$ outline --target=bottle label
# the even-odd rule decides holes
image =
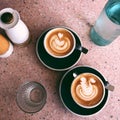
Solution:
[[[119,30],[120,26],[112,22],[107,15],[104,9],[101,13],[101,14],[96,22],[94,26],[95,31],[103,38],[106,40],[110,40],[111,41],[118,37],[120,34],[120,28]]]

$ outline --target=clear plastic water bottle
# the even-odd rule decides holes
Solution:
[[[92,28],[90,32],[90,36],[92,41],[96,44],[100,46],[104,46],[109,44],[114,40],[120,35],[120,0],[109,0],[106,4],[100,15],[97,20],[95,24]]]

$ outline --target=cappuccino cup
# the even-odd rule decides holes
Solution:
[[[65,73],[61,80],[59,90],[61,100],[63,104],[70,112],[80,116],[85,117],[91,116],[95,114],[100,112],[104,108],[107,103],[110,94],[109,93],[109,92],[114,90],[114,86],[112,86],[98,70],[89,66],[76,66]]]
[[[73,73],[74,80],[73,81],[71,85],[71,95],[76,104],[77,104],[82,107],[85,108],[94,108],[100,104],[103,100],[105,96],[105,87],[106,89],[110,88],[113,88],[113,86],[109,84],[109,86],[108,88],[108,84],[104,84],[102,80],[96,75],[92,73],[82,73],[78,75],[75,73]],[[114,90],[112,89],[108,89],[112,91]]]
[[[44,41],[44,47],[48,54],[52,56],[52,57],[59,58],[63,58],[67,57],[72,54],[75,49],[77,49],[81,52],[87,53],[88,50],[78,45],[76,45],[76,40],[72,32],[66,28],[62,27],[57,27],[55,28],[54,28],[49,31],[48,32],[45,36]]]

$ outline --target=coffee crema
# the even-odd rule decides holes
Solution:
[[[54,29],[49,32],[48,33],[46,36],[45,41],[45,45],[48,52],[49,53],[53,55],[54,56],[64,56],[68,54],[68,53],[72,51],[74,44],[74,39],[70,32],[67,30],[63,28],[60,28],[56,29],[54,31]]]
[[[86,107],[91,107],[97,105],[102,99],[104,95],[104,90],[103,85],[100,80],[100,78],[99,78],[95,75],[91,73],[85,73],[78,75],[73,81],[71,87],[71,94],[73,99],[78,105]]]

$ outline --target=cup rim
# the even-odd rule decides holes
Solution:
[[[100,104],[103,100],[105,96],[105,86],[102,80],[101,79],[101,78],[94,74],[89,72],[85,72],[87,73],[82,73],[77,75],[73,80],[71,84],[71,87],[73,83],[75,79],[75,78],[82,74],[91,74],[97,77],[101,83],[103,88],[103,93],[102,97],[99,102],[94,105],[90,106],[86,106],[79,103],[73,98],[72,93],[71,94],[72,97],[75,102],[80,106],[87,109],[90,108],[94,108]],[[70,92],[71,92],[71,91],[70,90]]]
[[[72,32],[70,30],[63,26],[62,27],[60,26],[55,26],[57,27],[52,27],[46,34],[44,38],[44,43],[43,41],[44,45],[43,43],[45,49],[50,56],[57,58],[63,58],[67,57],[72,54],[74,50],[76,45],[76,41],[74,36]],[[50,52],[49,51],[46,46],[46,44],[45,44],[47,39],[46,39],[50,33],[51,33],[56,30],[60,30],[58,29],[63,29],[67,31],[69,34],[70,32],[71,37],[72,35],[74,45],[73,46],[70,52],[69,52],[65,55],[60,56],[54,55]]]

